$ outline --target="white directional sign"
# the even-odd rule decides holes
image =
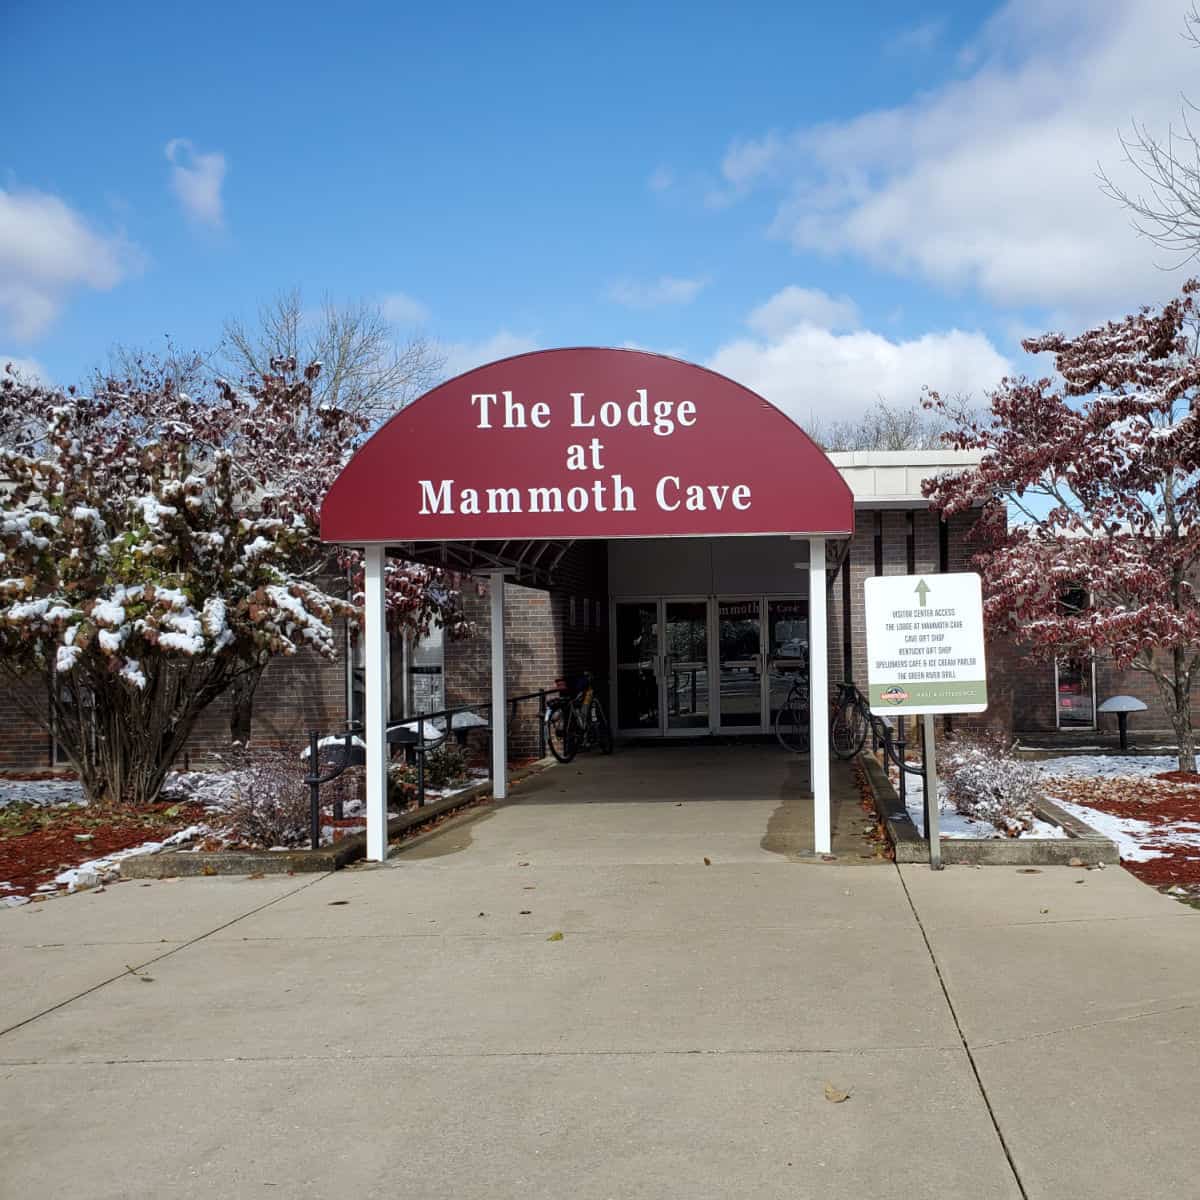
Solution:
[[[977,713],[988,708],[980,577],[972,572],[921,576],[875,576],[864,581],[868,666],[868,696],[872,712],[878,715],[898,714]]]

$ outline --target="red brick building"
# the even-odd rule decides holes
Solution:
[[[753,562],[745,549],[733,575],[725,576],[704,539],[647,539],[636,552],[618,542],[578,541],[562,555],[550,590],[508,584],[505,599],[507,692],[514,696],[554,687],[557,679],[590,670],[597,678],[620,735],[638,736],[768,731],[771,706],[786,687],[785,656],[786,638],[770,645],[771,629],[788,633],[790,618],[806,619],[804,588],[788,584],[787,573],[807,550],[803,543],[759,546]],[[855,494],[855,531],[850,541],[833,546],[827,566],[829,679],[866,681],[863,581],[874,574],[929,574],[970,569],[969,513],[943,524],[930,512],[920,493],[921,479],[967,459],[949,451],[839,452],[830,456]],[[1110,660],[1058,664],[1030,658],[1017,644],[989,643],[987,725],[1039,744],[1115,738],[1116,717],[1095,713],[1097,704],[1113,694],[1133,694],[1149,706],[1133,723],[1134,738],[1170,737],[1170,724],[1150,676],[1118,669]],[[466,704],[486,705],[490,690],[489,597],[467,586],[465,605],[477,632],[469,639],[444,642],[439,632],[415,647],[395,638],[391,650],[391,719]],[[353,650],[331,663],[307,653],[270,663],[254,696],[250,731],[252,742],[301,746],[309,729],[332,730],[346,722],[357,686]],[[685,643],[689,655],[655,724],[644,710],[631,719],[622,711],[620,678],[642,669],[623,661],[619,633],[632,621],[661,622]],[[30,770],[62,765],[49,735],[8,693],[0,695],[0,769]],[[231,744],[232,703],[227,695],[205,710],[187,749],[190,764],[204,764]],[[536,703],[518,705],[509,732],[510,756],[523,759],[537,753]],[[757,671],[766,678],[749,684],[749,711],[746,679]],[[756,685],[761,712],[753,711]],[[726,577],[740,581],[727,590]]]

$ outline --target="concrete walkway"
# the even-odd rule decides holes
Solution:
[[[813,863],[769,849],[768,828],[796,791],[795,761],[768,747],[632,750],[547,772],[519,788],[516,802],[460,820],[384,865],[320,877],[136,882],[0,914],[0,1197],[507,1197],[588,1200],[604,1197],[1090,1198],[1195,1195],[1200,1156],[1192,1131],[1200,1060],[1200,914],[1158,895],[1121,871],[978,869]],[[826,1085],[851,1097],[832,1104]]]

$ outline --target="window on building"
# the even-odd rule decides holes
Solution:
[[[434,712],[446,708],[444,668],[444,653],[445,647],[444,630],[437,626],[422,638],[410,640],[408,667],[408,676],[410,712]]]
[[[568,605],[568,623],[570,627],[575,627],[577,622],[576,611],[576,596],[570,595]]]
[[[1095,668],[1094,657],[1090,655],[1062,657],[1055,662],[1056,723],[1060,729],[1093,729],[1096,724],[1095,701]],[[1090,600],[1087,591],[1082,588],[1073,588],[1062,593],[1058,602],[1063,613],[1081,612],[1089,607]]]

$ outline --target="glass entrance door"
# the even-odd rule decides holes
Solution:
[[[687,731],[708,730],[709,724],[708,601],[701,600],[664,600],[664,627],[663,664],[664,704],[667,731]]]
[[[768,732],[796,676],[808,677],[808,610],[806,596],[758,597],[631,598],[614,600],[611,640],[615,729],[624,735],[679,736],[721,731],[747,734]]]
[[[659,600],[616,601],[615,614],[616,719],[618,730],[626,732],[660,732],[659,663]]]
[[[805,681],[808,677],[809,638],[808,627],[808,605],[806,596],[767,599],[769,721],[773,728],[777,714],[798,674]]]
[[[758,730],[763,726],[763,711],[762,600],[758,598],[743,599],[719,598],[717,602],[717,625],[719,688],[719,727],[723,729]]]

